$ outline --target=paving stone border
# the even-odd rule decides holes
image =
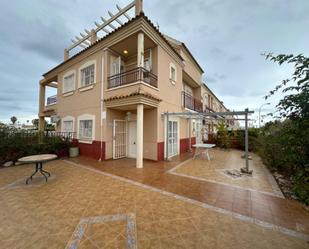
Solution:
[[[66,247],[66,249],[77,249],[80,242],[80,241],[84,235],[87,226],[91,226],[93,224],[100,224],[108,222],[119,221],[127,221],[126,234],[127,243],[127,247],[125,248],[132,249],[137,249],[136,227],[136,223],[135,214],[130,213],[128,214],[119,214],[103,216],[99,216],[84,218],[82,218],[76,227],[76,228],[71,238]]]

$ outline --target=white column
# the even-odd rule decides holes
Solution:
[[[137,142],[136,140],[137,145],[136,162],[136,167],[139,168],[143,168],[143,113],[144,109],[143,104],[138,104],[137,107]]]
[[[137,57],[137,67],[144,67],[144,33],[140,32],[139,34],[138,32],[138,41],[137,48],[138,46]]]
[[[45,109],[45,95],[46,87],[43,82],[45,81],[41,80],[39,84],[39,117],[39,124],[38,129],[40,132],[44,131],[45,121],[44,115],[43,113]]]

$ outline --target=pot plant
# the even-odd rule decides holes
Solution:
[[[79,152],[78,141],[77,139],[73,139],[70,146],[69,151],[69,157],[75,157],[79,156]]]

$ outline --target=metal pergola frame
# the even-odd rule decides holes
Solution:
[[[165,150],[166,154],[165,156],[165,160],[168,160],[168,152],[169,154],[168,145],[168,141],[169,133],[168,128],[169,118],[173,116],[175,116],[185,118],[190,120],[189,125],[189,149],[191,149],[191,120],[194,119],[200,119],[205,120],[203,119],[220,120],[224,121],[227,120],[240,120],[245,121],[245,168],[247,173],[249,173],[249,169],[248,146],[249,145],[248,138],[248,120],[249,122],[248,115],[255,113],[253,112],[255,111],[251,111],[247,108],[243,111],[238,111],[216,112],[175,112],[169,113],[171,112],[166,112],[162,114],[166,119],[166,133],[165,144],[166,142]],[[224,118],[227,116],[243,116],[245,117],[241,119],[237,118]]]

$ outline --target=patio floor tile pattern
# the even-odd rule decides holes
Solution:
[[[260,192],[244,189],[238,186],[234,187],[231,185],[223,185],[219,183],[198,180],[168,173],[173,169],[192,157],[191,153],[186,153],[174,158],[172,161],[155,162],[144,159],[144,169],[137,169],[135,166],[135,160],[126,158],[118,160],[110,160],[102,162],[83,157],[70,159],[70,161],[81,164],[94,169],[131,180],[143,184],[201,202],[255,219],[309,235],[309,214],[299,202],[281,198]],[[237,153],[237,157],[240,165],[244,164],[243,160],[239,156],[239,151],[231,150],[229,154],[233,157],[233,153]],[[218,149],[216,158],[220,157]],[[256,160],[254,155],[253,160]]]
[[[187,176],[195,177],[209,181],[213,181],[219,183],[231,185],[237,187],[241,187],[246,189],[250,189],[264,192],[274,194],[275,191],[270,181],[269,182],[270,175],[264,166],[259,157],[252,153],[253,160],[250,160],[249,164],[251,169],[253,169],[253,176],[244,176],[240,178],[234,178],[224,173],[225,170],[231,170],[235,169],[240,170],[240,168],[244,166],[244,159],[241,158],[244,152],[237,150],[230,150],[214,149],[210,152],[213,159],[209,161],[204,156],[200,155],[193,160],[186,162],[176,169],[171,172],[181,174]]]
[[[245,222],[226,214],[221,214],[145,188],[137,186],[85,169],[73,166],[61,160],[57,160],[47,164],[46,169],[56,176],[54,180],[33,188],[3,188],[4,186],[28,175],[33,171],[33,165],[28,165],[11,168],[0,169],[0,219],[0,248],[50,248],[65,248],[70,240],[81,219],[97,216],[103,216],[134,213],[136,218],[137,244],[138,248],[243,248],[308,248],[308,244],[304,240],[286,235],[254,224]],[[101,225],[89,227],[83,240],[78,248],[122,248],[125,239],[124,224],[112,226]],[[115,228],[120,237],[112,243],[105,243],[115,237]],[[103,235],[94,237],[92,241],[88,238],[98,235],[103,231]]]

